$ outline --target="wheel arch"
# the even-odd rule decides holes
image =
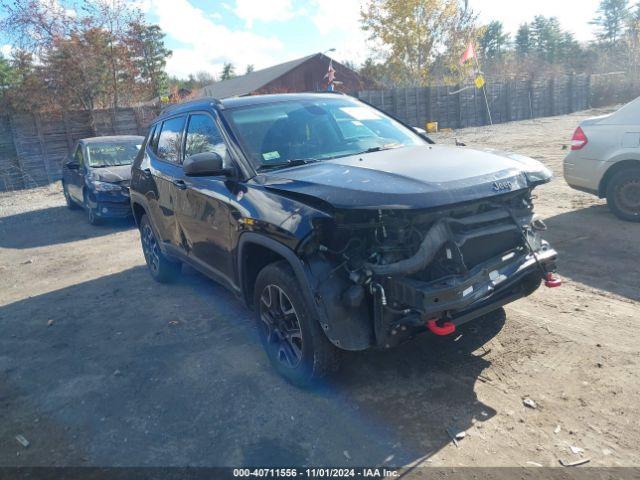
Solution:
[[[251,232],[247,232],[240,236],[238,245],[237,268],[243,299],[248,306],[252,307],[253,293],[256,279],[260,271],[269,264],[283,260],[289,264],[304,288],[305,294],[312,300],[311,289],[302,262],[293,250],[279,242],[263,235]]]
[[[132,208],[134,219],[136,226],[140,227],[140,222],[143,215],[147,214],[147,212],[144,206],[138,202],[133,201],[131,207],[132,205]]]
[[[616,162],[607,169],[600,182],[598,190],[598,196],[601,198],[605,198],[606,196],[609,183],[613,176],[618,173],[618,172],[628,168],[640,168],[640,160],[628,159]]]
[[[248,306],[252,306],[255,281],[260,270],[274,261],[286,261],[291,267],[301,287],[309,306],[313,309],[320,324],[322,330],[331,343],[342,349],[355,351],[369,348],[371,344],[371,323],[368,313],[364,319],[346,316],[338,322],[332,317],[342,312],[340,310],[332,309],[327,306],[327,301],[322,297],[322,293],[316,290],[317,277],[332,267],[322,261],[319,269],[316,261],[303,262],[292,249],[274,239],[252,232],[245,232],[239,239],[237,262],[238,275],[243,298]]]

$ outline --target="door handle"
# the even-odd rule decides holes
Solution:
[[[172,183],[178,188],[183,190],[187,188],[187,185],[183,180],[179,179],[174,179],[176,180],[172,180]]]

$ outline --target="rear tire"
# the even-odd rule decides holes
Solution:
[[[141,241],[143,252],[148,269],[152,277],[157,281],[161,283],[170,283],[176,280],[181,271],[181,263],[170,260],[162,253],[154,231],[146,214],[143,214],[140,220],[140,227]]]
[[[614,174],[608,183],[606,195],[609,208],[617,217],[625,221],[640,222],[640,168],[635,167],[626,168]]]
[[[281,261],[267,266],[259,273],[255,284],[254,303],[257,325],[260,338],[270,361],[279,374],[296,386],[309,386],[339,368],[339,350],[331,344],[322,330],[314,308],[307,301],[293,271],[287,262]]]

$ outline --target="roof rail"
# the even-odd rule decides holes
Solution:
[[[203,103],[210,102],[214,104],[219,108],[222,109],[223,105],[221,101],[217,98],[211,97],[202,97],[183,102],[173,104],[166,107],[161,110],[160,115],[161,116],[168,114],[183,107],[193,104]]]

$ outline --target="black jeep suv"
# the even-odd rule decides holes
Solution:
[[[535,291],[543,279],[549,287],[561,283],[554,274],[556,253],[539,235],[545,224],[534,217],[531,192],[535,186],[550,181],[551,173],[537,161],[523,156],[436,145],[427,137],[354,98],[336,94],[285,94],[226,99],[202,99],[167,108],[153,124],[132,169],[131,200],[149,270],[158,282],[174,279],[183,261],[230,288],[255,310],[261,340],[275,368],[290,381],[304,385],[338,367],[338,350],[362,350],[374,347],[390,348],[424,331],[443,336],[453,333],[457,326],[484,315]]]

